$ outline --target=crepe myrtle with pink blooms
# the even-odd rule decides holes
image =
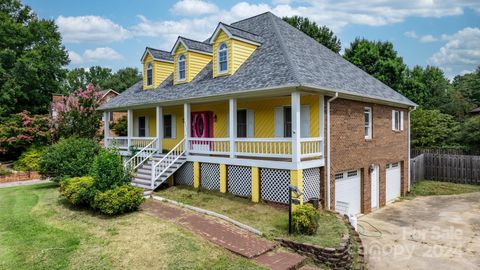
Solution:
[[[57,117],[55,117],[54,122],[57,132],[59,138],[65,138],[73,136],[84,138],[98,138],[98,132],[101,122],[101,113],[96,110],[100,104],[101,95],[90,82],[86,89],[79,89],[70,95],[65,97],[60,101],[53,104],[54,109],[57,113]]]

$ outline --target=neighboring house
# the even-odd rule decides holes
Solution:
[[[476,108],[470,111],[470,114],[476,114],[474,115],[479,114],[480,114],[480,107],[479,107],[477,108]]]
[[[99,108],[106,113],[121,110],[128,110],[128,137],[105,137],[106,145],[115,145],[124,150],[133,146],[140,151],[125,163],[135,170],[134,185],[153,190],[172,176],[175,183],[232,193],[239,196],[250,197],[256,202],[260,200],[287,203],[289,184],[296,186],[303,192],[303,201],[321,197],[325,207],[353,214],[365,213],[382,206],[409,190],[409,114],[416,104],[277,17],[271,13],[265,13],[227,25],[220,22],[209,39],[202,42],[180,37],[170,52],[147,47],[142,57],[144,79]],[[105,133],[110,134],[106,125]]]
[[[105,90],[99,91],[100,95],[101,95],[100,102],[102,105],[106,103],[111,99],[119,95],[119,93],[112,89],[107,89],[109,90]],[[50,106],[50,112],[52,119],[56,119],[58,115],[58,113],[55,108],[54,104],[63,100],[64,96],[65,95],[57,94],[53,94],[52,98],[52,102]],[[112,123],[116,122],[121,118],[127,115],[127,113],[125,112],[109,112],[109,116],[110,123]],[[102,119],[102,124],[101,129],[103,130],[104,129],[103,125],[105,120],[105,116],[103,116]],[[114,131],[109,131],[111,136],[115,135]]]

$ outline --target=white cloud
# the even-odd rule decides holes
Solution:
[[[430,57],[428,61],[429,64],[436,65],[443,69],[448,77],[450,78],[463,72],[474,70],[480,63],[480,28],[475,28],[467,27],[452,35],[443,35],[442,39],[447,40],[446,44],[440,48],[437,52]]]
[[[437,41],[443,38],[438,38],[430,34],[420,36],[414,31],[408,31],[404,33],[404,36],[415,39],[418,39],[420,42],[424,43],[428,43]]]
[[[77,65],[87,62],[109,61],[116,60],[122,60],[124,57],[119,53],[113,49],[109,47],[101,47],[93,49],[88,49],[84,51],[83,56],[73,51],[69,51],[68,54],[72,64]]]
[[[418,36],[415,31],[408,31],[403,34],[407,37],[408,37],[416,39],[418,38]]]
[[[98,16],[83,16],[69,17],[59,16],[55,21],[58,26],[64,42],[69,43],[92,42],[100,43],[120,41],[131,37],[131,33],[120,25],[116,24],[109,19]]]
[[[69,58],[72,64],[79,64],[83,63],[83,61],[82,56],[77,53],[73,51],[68,51]]]
[[[438,41],[438,38],[437,38],[432,35],[428,34],[429,35],[425,35],[419,38],[420,42],[426,43]]]
[[[173,14],[183,16],[196,16],[218,12],[218,8],[215,4],[208,2],[200,0],[181,0],[174,5],[170,10]]]
[[[92,49],[94,50],[90,49],[85,50],[83,56],[86,61],[90,61],[109,60],[119,60],[123,59],[123,56],[113,49],[109,47],[99,47],[101,48]]]

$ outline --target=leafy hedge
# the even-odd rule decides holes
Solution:
[[[18,171],[39,171],[40,169],[40,160],[45,149],[45,147],[33,146],[28,148],[25,152],[23,152],[17,161],[15,161],[14,165],[14,169]]]
[[[97,193],[94,199],[92,207],[99,210],[101,213],[109,215],[116,215],[125,213],[137,210],[139,206],[143,203],[144,199],[143,194],[143,189],[129,185],[130,184],[126,184],[106,191]]]
[[[85,177],[81,177],[69,178],[61,181],[60,186],[60,191],[63,196],[71,203],[76,206],[86,206],[90,205],[94,197],[97,192],[94,187],[94,182],[92,177],[87,176]]]
[[[316,233],[319,225],[319,221],[320,215],[318,211],[310,204],[303,204],[305,205],[296,206],[292,213],[292,225],[294,233],[312,235]]]
[[[71,137],[71,138],[61,140],[57,143],[47,148],[40,159],[40,173],[45,176],[50,177],[57,181],[62,178],[67,177],[78,177],[88,175],[94,159],[100,150],[100,147],[96,141],[89,139]]]
[[[95,158],[93,162],[90,174],[94,179],[94,185],[96,189],[102,192],[112,188],[126,184],[130,182],[130,175],[124,169],[122,159],[117,149],[103,149]]]

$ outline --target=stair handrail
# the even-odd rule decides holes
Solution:
[[[184,144],[185,140],[185,138],[184,138],[174,147],[161,159],[157,163],[153,163],[152,168],[151,175],[152,173],[151,180],[151,188],[154,189],[156,180],[180,158],[185,152]],[[157,167],[161,165],[163,161],[170,162],[166,164],[166,165],[158,175],[156,174],[157,168]],[[174,158],[171,160],[169,160],[173,154]]]
[[[157,143],[158,139],[159,138],[156,138],[152,140],[152,141],[139,151],[133,156],[131,158],[124,162],[124,167],[127,171],[129,168],[133,171],[134,171],[142,164],[152,156],[159,150],[154,147],[152,149],[152,145]],[[132,164],[134,165],[132,169]],[[146,155],[143,154],[146,153]]]

